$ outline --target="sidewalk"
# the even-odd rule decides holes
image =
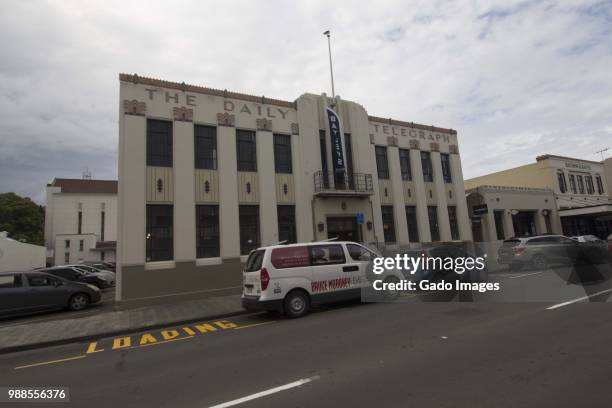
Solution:
[[[190,322],[230,316],[247,313],[241,306],[240,295],[222,296],[142,307],[127,310],[103,312],[99,314],[71,319],[65,319],[12,326],[0,328],[0,354],[37,348],[57,345],[103,337],[130,333],[138,331],[165,327]]]

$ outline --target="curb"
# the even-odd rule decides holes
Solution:
[[[201,316],[196,318],[192,318],[153,324],[149,324],[99,333],[89,335],[75,336],[60,339],[7,347],[0,347],[0,355],[23,351],[56,346],[99,339],[105,337],[122,335],[144,330],[153,330],[163,328],[170,326],[185,324],[205,320],[217,319],[252,314],[256,314],[251,311],[243,310],[239,311]]]

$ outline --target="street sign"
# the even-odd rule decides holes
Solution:
[[[356,215],[357,224],[362,225],[360,224],[364,224],[364,213],[360,212]]]

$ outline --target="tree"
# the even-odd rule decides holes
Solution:
[[[0,231],[7,231],[10,238],[38,245],[44,245],[44,207],[37,204],[27,197],[22,197],[12,192],[0,194]]]

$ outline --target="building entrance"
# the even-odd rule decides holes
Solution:
[[[361,238],[357,222],[356,217],[327,217],[327,224],[328,238],[336,238],[340,241],[350,241],[361,242]]]

